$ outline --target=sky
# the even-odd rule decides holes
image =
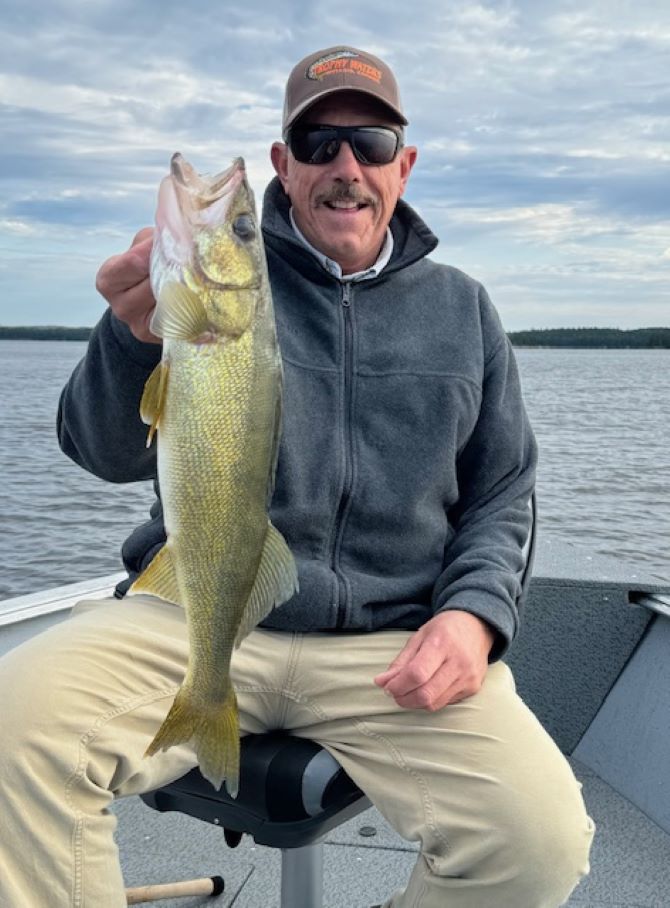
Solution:
[[[0,0],[0,325],[93,325],[106,305],[95,289],[95,273],[105,259],[127,248],[137,230],[153,222],[157,190],[173,152],[180,151],[201,173],[217,173],[241,153],[259,204],[272,172],[268,148],[279,137],[283,90],[290,69],[304,54],[342,42],[382,56],[395,70],[409,122],[406,140],[420,150],[405,196],[441,240],[432,258],[459,267],[485,284],[508,330],[569,326],[634,327],[670,326],[670,4],[667,0],[435,0],[391,3],[387,0],[205,2],[201,0]]]

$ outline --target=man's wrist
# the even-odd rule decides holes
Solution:
[[[455,604],[437,614],[446,615],[457,615],[461,621],[470,626],[473,632],[481,636],[482,644],[488,656],[493,649],[498,633],[497,629],[485,619],[473,612],[460,608]]]

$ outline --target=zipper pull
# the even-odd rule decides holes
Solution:
[[[351,281],[342,282],[342,305],[347,308],[351,306]]]

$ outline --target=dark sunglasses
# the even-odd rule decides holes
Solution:
[[[301,163],[317,165],[327,164],[334,160],[339,152],[342,141],[348,142],[357,160],[363,165],[383,165],[392,162],[402,147],[402,136],[392,128],[380,126],[337,126],[304,124],[291,127],[287,135],[287,143],[295,159]]]

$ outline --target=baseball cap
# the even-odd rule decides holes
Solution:
[[[380,101],[390,110],[395,120],[406,126],[408,122],[403,113],[397,82],[390,68],[379,58],[367,52],[349,46],[339,45],[312,53],[299,62],[292,70],[287,81],[282,126],[282,132],[285,138],[288,129],[309,107],[322,98],[343,90],[362,92]]]

